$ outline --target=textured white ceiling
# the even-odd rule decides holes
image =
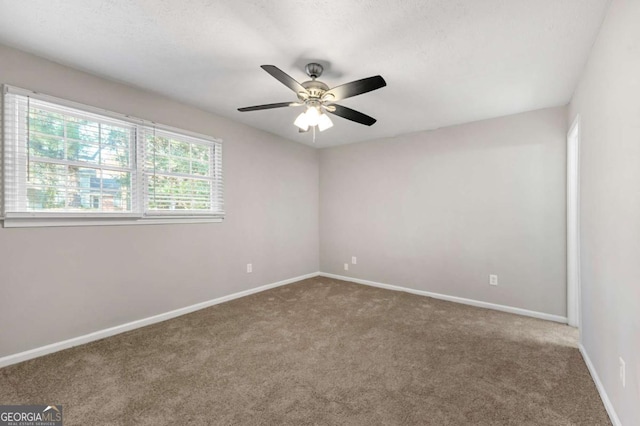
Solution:
[[[303,65],[314,60],[328,67],[321,79],[331,87],[380,73],[388,83],[386,88],[345,100],[340,103],[379,119],[371,128],[332,116],[334,127],[318,135],[315,146],[322,147],[392,136],[568,103],[610,0],[185,0],[0,0],[0,42],[98,75],[157,92],[254,127],[311,145],[311,134],[298,134],[292,123],[300,109],[290,108],[240,113],[238,107],[295,100],[294,94],[258,66],[272,63],[302,83],[306,78]]]

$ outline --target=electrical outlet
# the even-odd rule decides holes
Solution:
[[[246,267],[246,272],[248,273],[252,273],[252,264],[250,263],[248,263]]]
[[[344,265],[344,270],[347,271],[349,270],[349,265],[350,264],[346,263]]]
[[[357,258],[354,256],[352,256],[351,261],[351,263],[355,265],[356,263],[357,265]]]
[[[490,276],[489,274],[489,284],[493,286],[497,286],[498,284],[498,276],[496,275],[491,274]]]
[[[626,372],[625,361],[621,358],[623,357],[619,357],[619,374],[621,383],[623,388],[626,387]]]

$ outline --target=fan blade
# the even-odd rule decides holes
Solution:
[[[335,110],[333,111],[327,110],[327,112],[358,123],[369,126],[373,125],[377,120],[367,115],[357,111],[340,105],[334,104]]]
[[[244,112],[251,111],[263,110],[268,109],[285,107],[294,106],[300,106],[304,105],[303,103],[287,102],[279,102],[281,103],[276,103],[260,105],[248,107],[238,108],[238,111]]]
[[[323,99],[329,96],[334,96],[330,99],[325,99],[331,102],[355,96],[375,90],[386,86],[386,81],[379,75],[344,84],[333,88],[328,91],[323,95]]]
[[[262,65],[261,68],[263,69],[283,84],[289,88],[297,94],[301,92],[303,93],[307,93],[307,90],[298,82],[280,69],[273,65]]]

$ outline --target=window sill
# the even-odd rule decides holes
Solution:
[[[218,223],[223,221],[223,218],[217,217],[156,217],[134,218],[130,217],[126,218],[110,218],[100,217],[92,218],[88,217],[76,218],[68,217],[62,218],[40,217],[42,218],[31,217],[27,218],[3,218],[3,228],[54,227],[102,226],[152,225],[173,224],[212,223]]]

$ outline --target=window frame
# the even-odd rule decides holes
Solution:
[[[2,86],[1,107],[1,125],[2,139],[0,145],[0,218],[5,228],[12,227],[77,226],[189,223],[203,223],[222,222],[224,218],[224,189],[222,156],[223,144],[221,139],[169,126],[60,98],[5,84]],[[121,212],[98,212],[94,211],[80,212],[26,211],[6,212],[6,183],[8,179],[15,179],[15,175],[9,176],[7,153],[7,130],[11,124],[7,123],[6,94],[26,97],[53,104],[62,108],[67,108],[91,115],[127,123],[133,128],[132,145],[130,152],[132,190],[131,199],[131,211]],[[187,210],[183,212],[179,210],[149,210],[147,205],[148,181],[146,177],[149,171],[145,167],[146,136],[155,131],[177,135],[186,139],[194,140],[212,148],[211,168],[211,189],[209,201],[212,209],[207,211]],[[26,190],[27,184],[21,180],[16,186],[18,191]],[[13,138],[8,143],[14,143]],[[13,168],[19,167],[14,164]]]

